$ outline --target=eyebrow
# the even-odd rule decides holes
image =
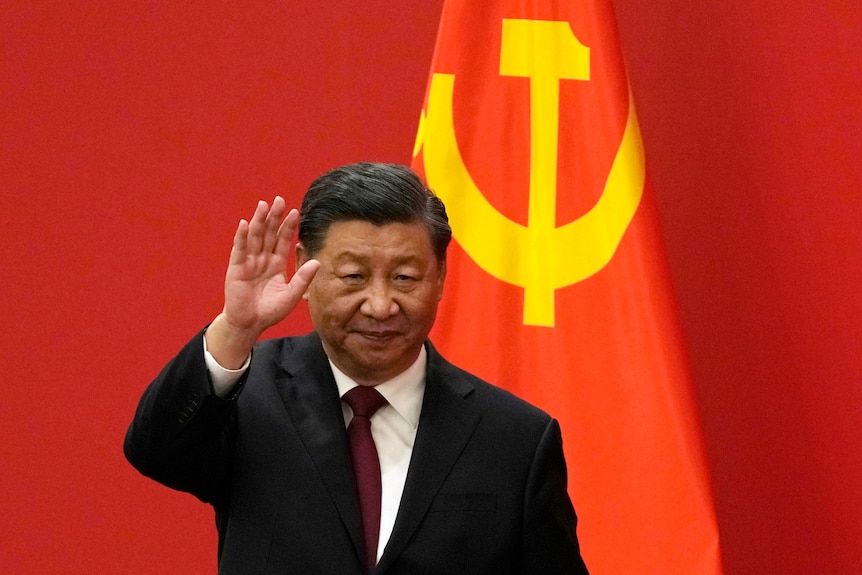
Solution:
[[[351,262],[364,263],[370,260],[368,256],[353,251],[345,250],[333,256],[333,262],[336,263]],[[421,264],[421,258],[415,255],[402,255],[404,256],[399,256],[394,259],[394,265],[398,265]]]

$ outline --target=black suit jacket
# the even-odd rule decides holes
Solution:
[[[215,507],[219,538],[219,572],[225,574],[362,574],[364,552],[358,504],[349,458],[349,449],[337,388],[318,335],[264,341],[255,346],[250,367],[229,399],[214,396],[203,357],[202,334],[198,334],[163,370],[145,393],[125,439],[125,455],[140,472],[168,486],[192,493]],[[375,574],[538,574],[587,573],[579,553],[574,510],[566,492],[566,471],[558,424],[542,411],[446,362],[429,343],[426,388],[416,439],[395,527]]]

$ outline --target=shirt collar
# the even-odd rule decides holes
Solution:
[[[389,380],[375,386],[392,408],[414,428],[418,426],[425,386],[425,370],[427,362],[427,353],[423,344],[416,360],[413,364],[400,374]],[[338,388],[339,397],[342,397],[351,389],[359,385],[345,374],[330,360],[329,362]]]

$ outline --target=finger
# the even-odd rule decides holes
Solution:
[[[277,242],[277,235],[285,210],[285,202],[280,196],[276,196],[266,217],[265,224],[265,233],[263,241],[262,249],[264,253],[272,252]]]
[[[244,260],[246,255],[248,231],[249,225],[246,220],[242,219],[239,223],[236,230],[233,242],[233,245],[230,256],[230,264],[237,264]]]
[[[296,271],[288,284],[294,298],[298,301],[305,293],[309,285],[321,266],[319,260],[311,259],[302,264]]]
[[[276,243],[274,247],[274,253],[279,256],[284,258],[288,258],[293,237],[298,225],[300,217],[297,209],[291,209],[287,216],[282,222],[278,230]]]
[[[266,202],[262,200],[258,202],[256,209],[252,218],[249,222],[248,242],[246,251],[248,255],[255,255],[261,252],[263,244],[263,239],[266,228],[266,217],[269,210],[269,206]]]

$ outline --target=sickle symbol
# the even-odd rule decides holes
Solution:
[[[632,99],[630,94],[626,127],[600,199],[585,215],[560,227],[555,227],[556,176],[559,99],[559,79],[589,79],[589,49],[578,42],[567,22],[504,20],[501,54],[501,75],[529,76],[531,83],[531,141],[529,218],[527,227],[514,222],[496,210],[481,193],[463,162],[455,135],[452,105],[455,76],[450,74],[433,74],[430,83],[427,110],[423,110],[413,156],[422,150],[425,173],[429,185],[446,204],[454,236],[476,263],[495,278],[525,288],[523,324],[554,327],[554,290],[586,279],[601,270],[612,258],[640,202],[645,178],[643,151],[639,128]]]

